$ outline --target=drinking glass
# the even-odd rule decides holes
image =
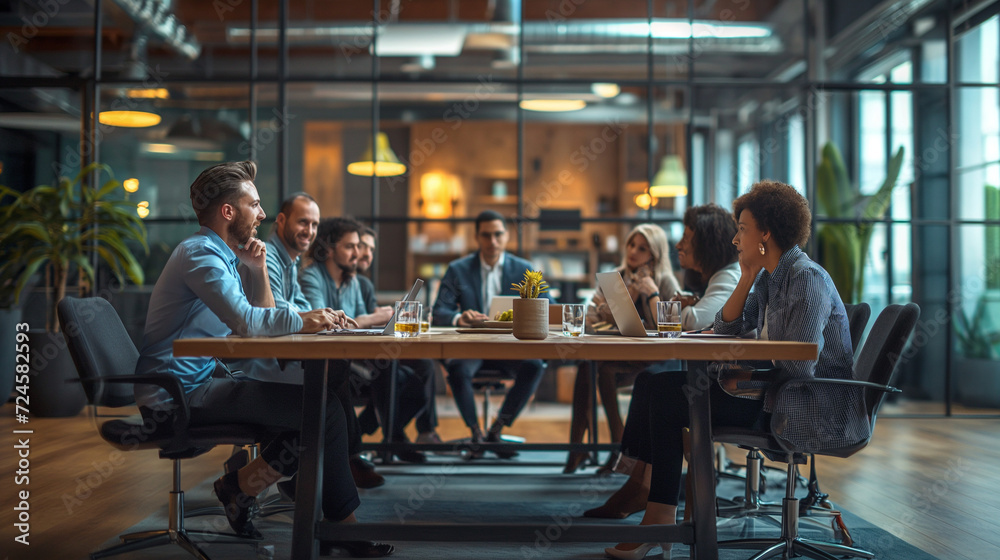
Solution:
[[[660,337],[674,338],[679,336],[681,331],[681,320],[680,316],[681,308],[681,303],[678,301],[659,301],[657,304],[657,329]]]
[[[431,319],[432,308],[429,306],[423,309],[421,315],[420,328],[420,332],[424,333],[429,331]]]
[[[394,336],[401,338],[414,337],[420,335],[420,323],[422,311],[422,303],[415,301],[397,301],[395,304],[395,317]]]
[[[564,304],[562,310],[562,331],[564,336],[578,337],[584,333],[586,312],[584,304]]]

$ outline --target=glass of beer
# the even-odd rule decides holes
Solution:
[[[397,301],[395,304],[395,315],[394,336],[400,338],[414,337],[420,335],[420,326],[422,311],[422,303],[415,301]]]
[[[680,316],[681,308],[681,303],[678,301],[659,301],[657,304],[657,329],[659,336],[667,338],[674,338],[679,336],[681,331],[681,320]]]
[[[564,304],[562,310],[562,334],[565,336],[578,337],[582,335],[584,331],[586,313],[584,304]]]
[[[424,308],[421,314],[420,331],[422,333],[428,332],[430,327],[432,308],[428,307]]]

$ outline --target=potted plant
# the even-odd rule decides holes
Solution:
[[[12,287],[14,303],[19,301],[37,273],[42,272],[48,289],[44,322],[35,317],[22,318],[35,330],[30,334],[31,396],[31,412],[38,415],[65,416],[77,414],[85,402],[81,386],[63,382],[75,378],[76,374],[61,335],[55,307],[66,294],[69,277],[76,272],[81,286],[93,286],[95,275],[92,259],[95,252],[100,262],[106,265],[121,283],[127,278],[138,284],[144,281],[142,269],[127,242],[135,242],[148,252],[145,227],[136,212],[137,205],[114,194],[121,186],[106,165],[94,163],[83,168],[73,179],[62,177],[56,186],[38,185],[22,193],[5,186],[0,186],[0,244],[3,248],[3,257],[0,261],[0,286]],[[103,172],[109,177],[103,184],[96,184]],[[95,185],[85,184],[93,174]]]
[[[835,145],[828,142],[823,148],[816,175],[817,187],[817,204],[821,213],[830,218],[877,220],[884,218],[902,165],[904,151],[902,146],[889,161],[886,178],[876,193],[872,195],[862,195],[859,186],[850,181],[841,154]],[[818,261],[831,276],[843,301],[847,303],[859,303],[862,297],[864,280],[864,266],[869,250],[874,223],[823,223],[817,231]]]
[[[548,326],[549,314],[548,307],[549,301],[547,297],[539,297],[549,289],[541,271],[525,270],[523,279],[521,283],[512,283],[512,287],[521,296],[513,301],[513,334],[516,338],[524,340],[538,340],[545,339],[548,335]]]
[[[22,319],[22,306],[15,302],[14,284],[11,280],[0,285],[0,340],[14,341],[17,332],[16,328]],[[0,344],[0,407],[4,404],[13,389],[15,376],[16,354],[14,344]],[[3,254],[6,256],[6,249]]]
[[[965,405],[983,407],[1000,408],[1000,329],[992,319],[1000,306],[1000,300],[990,301],[985,293],[978,300],[970,316],[960,310],[955,313],[954,329],[956,336],[958,357],[955,361],[955,374],[957,399]]]

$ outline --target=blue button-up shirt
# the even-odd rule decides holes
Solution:
[[[299,281],[303,292],[313,309],[328,307],[337,310],[343,310],[347,316],[353,318],[368,313],[357,276],[353,276],[338,287],[328,271],[324,263],[316,262],[302,270]]]
[[[265,243],[267,248],[266,259],[269,281],[276,308],[288,307],[297,312],[305,312],[313,309],[303,293],[298,281],[298,267],[300,260],[299,256],[292,260],[281,240],[273,232]]]
[[[261,308],[252,306],[246,298],[237,268],[238,258],[216,233],[203,226],[197,233],[181,242],[174,250],[158,279],[151,296],[139,359],[136,368],[136,374],[171,372],[180,379],[185,392],[189,392],[209,380],[215,368],[215,359],[205,357],[174,357],[172,349],[173,340],[182,338],[223,337],[233,334],[241,336],[275,336],[293,333],[302,329],[303,321],[297,313],[287,308]],[[138,385],[135,392],[137,404],[152,407],[167,401],[166,393],[152,386]]]

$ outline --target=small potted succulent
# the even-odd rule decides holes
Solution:
[[[513,335],[517,338],[523,340],[542,340],[548,336],[549,307],[549,299],[542,295],[548,291],[548,286],[544,279],[541,271],[525,270],[523,282],[519,283],[512,283],[512,287],[521,296],[513,301]]]

